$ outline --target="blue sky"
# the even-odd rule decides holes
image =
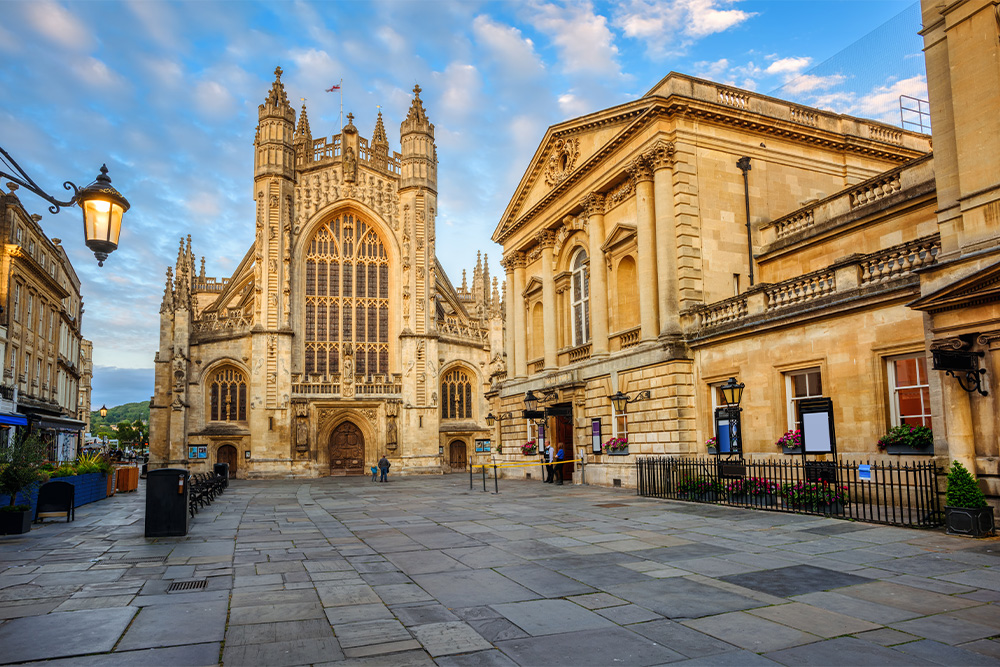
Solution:
[[[926,99],[917,11],[912,0],[812,1],[693,0],[598,2],[211,2],[69,2],[5,1],[0,29],[0,143],[48,192],[62,196],[61,182],[89,183],[105,161],[114,183],[131,202],[119,248],[100,270],[82,242],[79,217],[74,209],[50,216],[41,200],[22,190],[19,195],[30,212],[39,212],[49,237],[61,237],[84,284],[84,335],[94,341],[94,405],[113,405],[150,398],[165,267],[175,261],[178,239],[191,233],[196,254],[207,256],[207,275],[228,277],[253,241],[252,145],[258,109],[280,64],[290,100],[306,99],[314,138],[338,133],[340,95],[323,91],[343,79],[344,111],[352,111],[362,136],[370,136],[380,104],[392,148],[398,151],[398,130],[417,82],[436,133],[439,162],[438,253],[452,281],[459,285],[462,269],[472,269],[478,249],[489,254],[493,275],[499,275],[500,250],[489,237],[548,125],[639,97],[672,70],[768,93],[781,87],[783,96],[846,113],[899,121],[893,106],[900,92]],[[909,7],[907,24],[890,57],[872,57],[864,50],[828,59]]]

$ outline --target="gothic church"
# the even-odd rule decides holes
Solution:
[[[260,105],[254,156],[255,239],[231,278],[206,277],[204,257],[198,270],[190,236],[181,242],[175,267],[169,268],[160,313],[160,343],[155,362],[155,393],[151,402],[151,464],[155,467],[186,467],[196,472],[226,461],[238,477],[318,476],[366,472],[384,453],[393,464],[393,472],[440,472],[464,466],[479,440],[489,438],[484,397],[492,367],[502,366],[502,308],[496,278],[491,281],[486,261],[477,261],[471,286],[453,287],[436,257],[437,157],[433,130],[415,86],[412,104],[400,128],[401,153],[391,152],[380,111],[370,142],[360,136],[350,113],[341,133],[329,138],[313,139],[304,103],[299,118],[288,102],[279,67],[265,102]]]

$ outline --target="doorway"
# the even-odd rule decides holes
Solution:
[[[558,451],[559,447],[563,449],[565,461],[572,461],[575,457],[573,430],[572,403],[565,403],[552,406],[546,410],[550,418],[551,434],[554,451]],[[575,469],[575,463],[563,463],[563,480],[572,480],[572,475]]]
[[[235,477],[237,470],[238,453],[236,448],[232,445],[221,445],[217,451],[217,463],[227,463],[229,466],[229,473],[230,477]]]
[[[349,420],[336,427],[330,436],[329,446],[330,460],[330,475],[359,474],[364,474],[364,436],[358,427]]]
[[[453,471],[466,469],[467,455],[466,444],[460,440],[453,440],[449,446],[449,458],[450,466]]]

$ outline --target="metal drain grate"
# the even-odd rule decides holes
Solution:
[[[207,579],[200,579],[196,580],[189,580],[173,581],[168,588],[166,592],[180,592],[198,590],[204,589],[207,584]]]

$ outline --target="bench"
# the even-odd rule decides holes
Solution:
[[[189,514],[193,517],[197,511],[213,501],[220,494],[225,490],[226,480],[220,475],[212,473],[199,473],[191,476],[189,482],[190,486],[189,507]]]

